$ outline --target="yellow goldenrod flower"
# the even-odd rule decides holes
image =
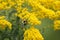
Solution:
[[[58,11],[56,13],[58,19],[60,16],[60,11]]]
[[[60,30],[60,20],[55,20],[54,23],[54,30]]]
[[[22,13],[16,14],[18,17],[22,19],[22,20],[27,19],[29,18],[30,14],[25,8],[24,10],[23,8]]]
[[[53,5],[53,9],[56,10],[60,10],[60,1],[55,1]]]
[[[6,28],[8,26],[9,29],[12,29],[12,24],[6,20],[2,19],[4,20],[0,20],[0,25],[4,25],[2,26],[0,26]],[[2,29],[3,28],[1,28],[1,29]]]
[[[41,4],[42,5],[47,8],[51,8],[53,4],[53,2],[56,0],[39,0]]]
[[[5,16],[0,16],[0,19],[5,19]]]
[[[4,7],[1,3],[0,6],[0,10],[4,9]]]
[[[20,13],[21,9],[21,7],[15,7],[18,13]]]
[[[1,2],[0,5],[0,10],[6,9],[4,8],[7,6],[7,2]]]
[[[23,4],[25,0],[16,0],[17,5],[20,6],[22,5],[22,2]]]
[[[46,11],[45,11],[48,18],[53,20],[54,19],[58,18],[57,17],[56,13],[52,10],[46,9]]]
[[[29,28],[29,29],[25,31],[24,36],[24,40],[44,40],[44,39],[42,35],[39,30],[33,27]]]
[[[34,14],[31,14],[28,20],[29,23],[33,25],[37,25],[41,24],[41,20],[40,22]]]

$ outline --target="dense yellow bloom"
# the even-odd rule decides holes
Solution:
[[[7,9],[8,9],[9,6],[7,5],[10,3],[3,1],[1,2],[0,3],[0,10]]]
[[[22,8],[23,7],[21,7],[25,0],[15,0],[16,6],[15,7],[18,13],[20,13],[20,12]]]
[[[1,0],[0,3],[0,10],[5,9],[10,9],[12,7],[18,6],[16,7],[23,5],[21,4],[25,1],[23,0],[18,0],[12,1],[14,0],[9,0],[3,1]]]
[[[28,4],[29,2],[32,6],[36,6],[36,5],[36,3],[40,4],[39,0],[28,0],[30,1],[26,0],[28,1]],[[35,4],[35,5],[33,5],[31,4]]]
[[[56,14],[53,10],[46,9],[46,14],[49,19],[56,19],[57,15]]]
[[[56,13],[54,11],[43,7],[44,8],[42,8],[34,13],[37,14],[36,16],[41,19],[44,18],[48,17],[48,18],[53,20],[56,19],[57,19],[58,15],[56,15]]]
[[[6,9],[10,9],[10,8],[15,6],[16,4],[17,3],[11,0],[7,0],[7,2],[6,0],[7,4],[5,8]]]
[[[20,13],[21,9],[21,7],[15,7],[18,13]]]
[[[30,14],[26,9],[24,9],[21,11],[23,12],[15,15],[17,16],[22,19],[22,20],[27,19],[29,18]]]
[[[4,9],[4,5],[0,3],[0,10]]]
[[[55,20],[54,23],[54,29],[56,30],[60,30],[60,20]]]
[[[39,4],[42,2],[42,0],[38,1],[38,0],[29,0],[28,3],[31,4],[32,7],[33,7],[33,10],[35,13],[37,13],[37,16],[38,18],[45,18],[45,17],[48,17],[49,19],[56,19],[57,17],[56,13],[53,10],[47,9],[43,6],[46,5],[46,6],[53,5],[51,3],[54,2],[55,0],[49,0],[49,1],[48,0],[43,0],[44,5]],[[47,3],[47,5],[45,3]],[[45,3],[44,2],[45,2]],[[49,4],[50,3],[50,4]],[[49,4],[49,5],[48,4]],[[36,10],[36,11],[35,11]]]
[[[3,27],[0,29],[8,27],[10,29],[12,29],[12,25],[9,21],[2,19],[4,20],[0,20],[0,25],[4,25],[0,27]]]
[[[25,0],[15,0],[18,6],[21,6],[22,4],[22,2],[23,4]]]
[[[42,5],[47,8],[51,8],[53,4],[53,2],[56,0],[40,0],[41,5]]]
[[[16,3],[12,1],[8,1],[9,5],[14,6],[15,4]]]
[[[24,36],[24,40],[44,40],[44,39],[42,35],[39,30],[33,27],[29,28],[29,29],[25,31]]]
[[[28,20],[29,23],[33,25],[37,25],[41,24],[41,21],[39,20],[38,19],[34,14],[31,14]]]
[[[5,19],[5,16],[0,16],[0,19]]]
[[[60,10],[60,1],[55,1],[53,5],[53,9],[56,10]]]
[[[59,19],[60,16],[60,11],[57,11],[56,14]]]
[[[22,10],[22,13],[16,15],[19,17],[23,20],[27,20],[29,24],[34,25],[36,25],[41,24],[41,20],[40,22],[34,13],[29,13],[28,11],[24,10]]]

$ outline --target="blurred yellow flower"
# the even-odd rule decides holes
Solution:
[[[55,20],[54,23],[54,30],[60,30],[60,20]]]
[[[0,16],[0,19],[5,19],[5,16]]]
[[[56,10],[60,10],[60,1],[55,1],[53,4],[53,9]]]
[[[39,30],[33,27],[29,28],[29,29],[25,31],[24,36],[24,40],[44,40],[44,39],[42,35]]]
[[[56,14],[53,10],[46,9],[46,14],[48,18],[54,20],[52,19],[56,19],[57,15]]]
[[[37,25],[41,24],[41,21],[39,20],[38,19],[34,14],[31,14],[28,20],[28,22],[32,25]]]
[[[56,14],[59,19],[60,16],[60,11],[56,11]]]
[[[0,27],[2,27],[4,28],[9,27],[7,28],[12,29],[12,24],[6,20],[2,19],[4,20],[0,20],[0,25],[4,25]],[[3,28],[1,28],[1,29],[2,29]]]
[[[29,18],[30,14],[27,10],[23,9],[22,11],[23,12],[18,14],[17,12],[16,16],[17,16],[22,19],[22,20],[27,19]]]

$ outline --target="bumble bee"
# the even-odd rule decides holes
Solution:
[[[23,20],[22,24],[23,22],[23,25],[25,25],[27,24],[27,20]]]

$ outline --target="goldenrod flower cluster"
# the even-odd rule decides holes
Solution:
[[[0,10],[9,9],[13,7],[16,8],[17,6],[20,7],[24,0],[15,0],[13,1],[13,0],[6,0],[4,1],[4,0],[0,0]],[[16,5],[18,5],[16,6]]]
[[[59,0],[20,0],[21,2],[17,2],[17,4],[18,6],[16,6],[16,9],[18,11],[18,13],[16,13],[16,14],[19,18],[23,20],[27,20],[28,23],[32,25],[38,25],[38,24],[41,24],[41,21],[39,19],[44,19],[44,18],[48,18],[54,21],[55,20],[59,19],[60,18],[60,5],[59,4],[60,4],[60,1]],[[30,11],[28,11],[28,7],[25,7],[23,8],[22,5],[24,6],[23,3],[27,2],[27,3],[30,7],[32,7]],[[20,3],[21,3],[21,4]],[[20,4],[20,5],[19,5]],[[39,18],[39,19],[38,19]]]
[[[5,16],[0,16],[0,19],[5,19]]]
[[[60,1],[55,1],[53,4],[53,9],[58,11],[59,9],[60,11]]]
[[[15,15],[17,16],[23,20],[25,19],[25,20],[29,18],[30,14],[27,10],[26,8],[21,11],[23,12]]]
[[[0,17],[1,18],[0,21],[0,27],[1,29],[5,29],[7,27],[10,29],[12,29],[12,24],[8,21],[6,19],[2,19],[5,17],[3,16]]]
[[[60,11],[57,11],[56,14],[59,19],[60,17]]]
[[[22,13],[21,12],[21,10],[25,8],[22,8],[22,5],[24,6],[23,3],[27,2],[29,6],[30,5],[32,8],[32,15],[34,11],[36,15],[37,14],[38,19],[39,18],[43,18],[48,17],[50,19],[56,19],[58,15],[56,15],[55,10],[58,11],[60,8],[59,9],[60,5],[59,7],[60,1],[58,0],[13,0],[15,1],[11,0],[7,0],[5,1],[1,0],[0,3],[1,7],[0,5],[0,9],[9,9],[13,7],[16,8],[17,12],[18,10],[18,13],[23,14],[24,12],[23,10]],[[29,12],[28,12],[29,14],[31,13]],[[27,6],[26,8],[28,9]],[[53,9],[53,10],[52,11],[52,9]],[[26,17],[26,16],[25,15],[25,17]]]
[[[28,20],[29,23],[33,25],[37,25],[41,24],[41,21],[37,19],[37,17],[33,14],[31,14]]]
[[[24,36],[24,40],[44,40],[44,39],[42,35],[39,30],[33,27],[29,28],[29,29],[25,31]]]
[[[58,15],[56,15],[56,13],[52,10],[47,9],[46,11],[46,15],[49,19],[53,20],[51,19],[55,20],[56,19]]]
[[[60,20],[55,20],[54,23],[54,29],[56,30],[60,30]]]
[[[22,13],[16,14],[16,16],[17,16],[23,20],[27,20],[29,24],[33,25],[37,25],[41,24],[41,21],[39,20],[38,19],[34,13],[30,13],[25,9],[22,10]]]

